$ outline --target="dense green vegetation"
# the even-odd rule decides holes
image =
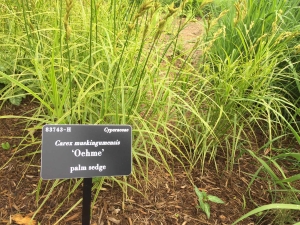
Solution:
[[[148,161],[152,161],[163,166],[171,174],[171,161],[177,160],[186,166],[187,171],[197,168],[204,170],[205,160],[213,161],[218,154],[226,151],[228,171],[232,170],[241,154],[249,154],[262,165],[252,179],[258,179],[263,173],[270,178],[270,191],[275,197],[270,207],[259,208],[258,212],[275,208],[296,209],[299,204],[299,190],[293,184],[300,179],[299,174],[288,178],[281,166],[282,162],[289,161],[295,168],[299,168],[300,155],[299,149],[287,148],[282,143],[288,139],[296,144],[300,142],[299,130],[300,62],[300,15],[299,2],[286,0],[260,1],[247,0],[229,1],[192,0],[188,1],[136,1],[60,0],[52,1],[8,0],[0,5],[0,108],[6,101],[19,106],[25,96],[32,96],[40,105],[32,117],[23,116],[32,130],[40,130],[44,124],[129,124],[133,126],[133,148],[134,170],[132,175],[137,179],[147,179]],[[182,29],[195,15],[202,18],[205,34],[196,41],[193,48],[185,51],[180,46],[178,35]],[[41,142],[28,133],[20,144],[19,151]],[[278,218],[274,215],[274,223],[285,224],[293,221],[294,210]],[[258,133],[262,133],[267,142],[258,149],[252,148],[256,143]],[[59,185],[61,181],[56,181],[49,189],[49,195],[39,203],[41,208],[51,195],[51,190]],[[126,180],[116,180],[126,192]],[[186,17],[186,22],[174,23],[175,18]],[[103,179],[95,179],[99,193]],[[264,155],[263,150],[271,148],[271,154]],[[201,49],[201,56],[193,54]],[[274,172],[274,168],[280,171],[280,175]],[[76,187],[83,181],[78,179]],[[198,63],[191,63],[196,58]]]

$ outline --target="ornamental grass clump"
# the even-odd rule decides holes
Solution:
[[[147,174],[149,162],[159,165],[172,175],[168,159],[190,161],[177,143],[181,141],[177,135],[177,130],[169,127],[181,120],[171,106],[175,96],[168,90],[177,85],[177,80],[169,74],[178,72],[179,68],[170,62],[164,61],[164,56],[168,50],[172,50],[178,36],[174,35],[165,43],[159,41],[163,33],[170,28],[167,24],[181,9],[173,6],[163,7],[153,1],[144,1],[140,6],[131,1],[86,1],[62,0],[54,2],[50,1],[40,1],[36,3],[27,0],[9,2],[3,7],[1,17],[5,19],[0,48],[5,50],[8,54],[0,54],[1,64],[0,79],[4,79],[8,84],[1,92],[0,100],[4,102],[10,98],[22,96],[31,96],[39,105],[31,117],[23,116],[17,117],[26,121],[25,133],[17,152],[22,154],[23,150],[30,146],[39,146],[41,139],[33,134],[41,129],[44,124],[130,124],[133,128],[133,135],[132,156],[134,164],[132,176],[137,181],[142,178],[147,180]],[[44,181],[41,180],[37,187],[36,195],[37,213],[46,203],[55,189],[61,185],[66,180],[58,180],[47,184],[44,190]],[[95,179],[94,186],[95,192],[94,203],[99,194],[105,178]],[[125,179],[111,178],[122,187],[126,196],[128,185]],[[78,179],[70,187],[68,195],[73,193],[81,183],[83,179]],[[29,157],[37,157],[40,152],[40,146],[34,152],[29,153]],[[53,214],[68,201],[68,196],[56,208]],[[58,224],[70,211],[57,220]],[[80,204],[80,200],[74,204],[73,208]],[[15,60],[7,60],[8,56]],[[162,76],[162,70],[167,72]],[[14,91],[21,90],[22,94]],[[42,194],[44,199],[39,199]],[[137,191],[136,187],[130,187]],[[10,116],[1,116],[5,118]]]
[[[221,150],[225,153],[227,160],[227,167],[231,172],[237,163],[237,156],[244,154],[245,149],[252,149],[247,152],[262,165],[250,183],[249,188],[255,179],[259,179],[258,173],[263,170],[272,184],[269,191],[274,197],[273,204],[260,207],[248,213],[236,222],[240,221],[250,215],[271,209],[299,209],[295,203],[295,195],[298,191],[289,183],[299,179],[298,175],[286,178],[283,168],[273,157],[264,156],[262,150],[269,149],[269,155],[278,154],[283,157],[284,148],[278,149],[287,138],[291,142],[300,143],[298,118],[299,114],[298,106],[299,102],[299,54],[297,48],[299,37],[299,7],[296,2],[279,0],[273,1],[262,1],[256,2],[249,0],[235,1],[234,7],[222,9],[226,13],[223,17],[209,18],[205,21],[206,39],[199,71],[204,76],[197,79],[198,85],[194,82],[193,103],[198,103],[196,108],[200,113],[193,113],[191,117],[194,122],[198,115],[209,115],[203,124],[199,123],[195,126],[198,133],[193,139],[185,140],[203,156],[208,155],[212,160]],[[274,217],[274,224],[289,224],[289,214],[295,223],[298,211],[293,213],[289,212],[281,216]],[[210,85],[211,89],[206,91],[206,95],[197,94],[197,90],[204,90],[204,86]],[[279,178],[273,171],[275,167],[281,174],[283,178]],[[255,151],[256,144],[261,144],[259,150]],[[206,139],[202,139],[203,134],[209,134]],[[257,142],[263,137],[264,143]],[[290,150],[289,154],[298,154]],[[275,204],[279,202],[287,203],[289,204]],[[278,151],[274,152],[277,146]]]
[[[180,117],[184,118],[182,123],[178,123],[177,127],[186,153],[191,161],[191,169],[198,165],[203,171],[206,159],[213,161],[220,152],[224,152],[227,158],[227,169],[232,170],[236,160],[236,156],[241,154],[244,147],[254,144],[258,130],[262,133],[263,137],[270,141],[271,146],[273,144],[272,140],[286,137],[291,134],[299,141],[297,121],[296,116],[298,112],[295,103],[300,102],[290,98],[286,88],[277,84],[288,84],[288,76],[298,82],[295,71],[288,71],[285,65],[292,52],[291,46],[296,46],[294,41],[298,38],[297,24],[290,22],[299,14],[291,15],[292,7],[296,7],[294,3],[285,1],[259,1],[260,7],[253,6],[251,1],[240,0],[230,7],[223,8],[221,13],[214,12],[215,8],[211,7],[211,11],[217,15],[211,19],[207,14],[204,21],[205,32],[204,41],[197,43],[202,50],[202,54],[199,58],[199,67],[194,74],[186,76],[181,89],[171,90],[176,97],[176,102],[173,106]],[[294,54],[292,66],[297,66],[299,61]]]
[[[231,64],[234,62],[247,62],[252,61],[256,65],[260,65],[259,61],[263,60],[268,64],[273,67],[276,75],[272,81],[272,86],[283,94],[287,100],[293,102],[298,100],[293,93],[298,93],[298,84],[299,77],[295,75],[299,67],[299,58],[294,50],[297,44],[297,38],[299,41],[299,27],[298,23],[299,19],[298,5],[293,1],[275,0],[277,1],[261,1],[257,4],[250,0],[239,0],[234,5],[235,7],[230,9],[230,13],[226,16],[218,19],[218,26],[210,26],[210,22],[207,23],[207,35],[210,40],[214,40],[214,46],[210,49],[209,58],[213,57],[212,62],[215,66],[220,63]],[[215,29],[224,29],[223,34],[215,41]],[[221,72],[220,68],[214,67]],[[293,83],[292,88],[290,83]]]

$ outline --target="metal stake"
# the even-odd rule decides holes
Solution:
[[[91,198],[92,182],[92,178],[84,178],[83,183],[83,194],[82,211],[82,225],[90,225],[91,206]]]

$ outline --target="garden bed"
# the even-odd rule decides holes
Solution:
[[[141,194],[129,188],[125,198],[122,190],[115,181],[106,180],[93,207],[92,224],[216,224],[230,224],[247,212],[256,207],[252,202],[262,205],[267,204],[270,200],[270,196],[267,191],[267,183],[262,181],[256,181],[251,187],[249,191],[247,191],[251,175],[255,173],[258,167],[253,158],[245,156],[239,159],[239,163],[230,174],[224,167],[227,161],[220,155],[216,160],[216,165],[207,162],[202,175],[200,168],[195,167],[189,175],[178,161],[169,162],[173,168],[173,177],[166,171],[153,164],[149,165],[148,181],[140,180],[138,184],[132,176],[128,177],[129,184],[139,189]],[[40,145],[35,145],[20,151],[16,148],[0,151],[0,165],[4,165],[0,172],[1,183],[0,190],[0,224],[16,224],[13,219],[15,215],[21,214],[22,216],[31,218],[38,206],[36,200],[36,192],[40,177],[40,154],[25,156],[40,149]],[[67,202],[53,215],[60,202],[66,198],[70,189],[76,183],[72,180],[67,180],[57,188],[43,208],[39,211],[34,219],[42,224],[53,224],[70,209],[82,196],[82,191],[79,187],[69,198]],[[28,131],[24,130],[25,126],[21,119],[8,119],[0,119],[0,143],[9,142],[11,146],[19,146],[18,137],[22,137]],[[217,196],[223,200],[225,204],[211,204],[211,218],[208,220],[203,212],[197,208],[197,198],[189,176],[199,189],[205,191],[209,194]],[[0,116],[13,115],[17,116],[28,115],[38,105],[30,98],[26,98],[19,108],[10,104],[5,104],[0,112]],[[59,224],[81,224],[81,207],[79,203]],[[258,217],[252,217],[244,220],[241,224],[256,224]],[[43,181],[41,184],[40,195],[40,201],[48,194],[43,192],[47,181]],[[40,138],[40,132],[35,134]]]
[[[299,22],[300,14],[298,3],[284,0],[260,1],[255,8],[251,1],[175,1],[175,5],[168,1],[102,1],[70,0],[52,1],[8,1],[1,5],[0,62],[0,224],[26,224],[33,218],[33,225],[56,224],[81,224],[82,179],[75,179],[44,181],[40,179],[41,151],[41,131],[44,124],[127,124],[132,126],[132,148],[133,170],[129,177],[93,178],[93,192],[92,225],[115,224],[231,224],[244,215],[241,225],[260,224],[288,225],[299,222],[299,159],[299,101],[300,92],[299,81]]]

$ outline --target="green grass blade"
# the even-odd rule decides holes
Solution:
[[[270,204],[268,205],[262,206],[255,209],[249,212],[241,217],[232,224],[233,225],[234,225],[248,217],[253,215],[267,210],[278,209],[285,209],[296,210],[300,210],[300,205],[288,204]]]

